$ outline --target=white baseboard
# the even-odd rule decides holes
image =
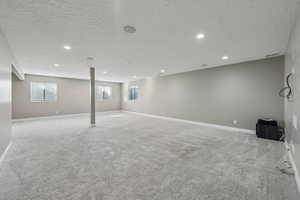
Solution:
[[[0,158],[0,169],[2,164],[2,163],[4,160],[8,152],[8,151],[10,148],[12,144],[11,141],[7,146],[5,150],[2,154]]]
[[[290,145],[289,145],[287,141],[285,141],[285,145],[288,155],[288,157],[291,163],[292,167],[294,171],[294,175],[298,189],[298,190],[300,194],[300,179],[299,172],[296,165],[293,155],[291,151]]]
[[[137,112],[133,112],[125,110],[122,110],[122,112],[125,112],[140,115],[149,117],[162,119],[169,120],[186,123],[203,126],[213,128],[225,130],[237,132],[239,132],[251,134],[255,134],[255,130],[246,129],[233,127],[221,125],[214,124],[202,122],[193,121],[181,119],[156,115],[149,114]]]
[[[79,114],[74,114],[58,115],[45,116],[37,117],[27,118],[13,119],[12,122],[14,123],[18,122],[31,121],[47,119],[53,119],[62,118],[75,117],[86,116],[90,114],[91,113],[77,113]],[[99,113],[103,113],[101,114],[108,113],[106,114],[118,112],[122,111],[120,110],[113,110],[111,111],[106,111],[100,112],[96,112],[96,114]]]

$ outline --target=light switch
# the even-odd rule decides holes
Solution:
[[[294,114],[293,117],[293,126],[297,131],[298,129],[298,119],[296,114]]]

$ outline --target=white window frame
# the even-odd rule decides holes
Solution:
[[[53,82],[43,82],[34,81],[30,82],[30,101],[34,103],[42,103],[53,102],[57,102],[58,96],[58,88],[57,83]],[[39,84],[44,85],[45,88],[47,84],[51,84],[55,85],[55,96],[54,100],[50,100],[46,99],[46,93],[45,95],[46,90],[44,89],[43,99],[37,100],[38,99],[33,99],[33,84]]]
[[[113,88],[111,86],[99,85],[97,86],[96,87],[96,91],[97,89],[96,93],[98,92],[98,89],[99,91],[101,87],[102,88],[105,90],[107,88],[109,88],[110,92],[110,94],[109,98],[104,98],[103,91],[102,89],[102,94],[100,98],[98,98],[100,97],[96,94],[96,100],[99,101],[103,101],[112,100],[113,96]]]

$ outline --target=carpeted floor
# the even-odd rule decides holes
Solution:
[[[225,131],[194,125],[124,113],[97,114],[97,128],[88,128],[89,120],[87,116],[20,122],[14,124],[12,144],[5,159],[0,167],[0,200],[7,200],[171,200],[299,200],[295,183],[294,177],[280,173],[275,166],[283,155],[284,148],[282,143],[266,140],[258,139],[253,135],[242,133]]]

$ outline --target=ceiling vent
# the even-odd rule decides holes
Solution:
[[[128,33],[132,34],[136,32],[136,28],[132,26],[128,25],[127,26],[123,26],[125,27],[123,28],[126,33]]]

